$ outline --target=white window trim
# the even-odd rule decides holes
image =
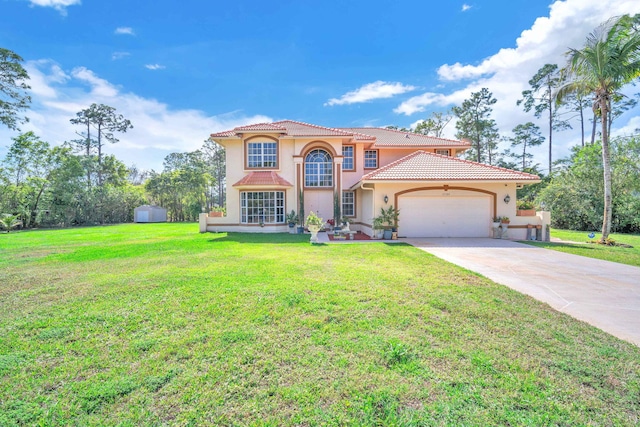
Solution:
[[[247,141],[247,168],[250,169],[274,169],[278,167],[278,143],[274,141]],[[265,144],[273,144],[275,147],[275,153],[271,154],[265,154]],[[251,154],[251,145],[260,145],[260,152],[258,153]],[[274,165],[265,165],[266,160],[264,159],[267,157],[275,157]],[[251,157],[253,156],[259,158],[259,165],[255,166],[251,166]]]
[[[285,191],[272,190],[270,191],[240,191],[240,224],[284,224],[285,220]],[[249,206],[250,202],[257,201],[268,202],[269,206]],[[249,193],[257,194],[262,193],[262,198],[256,197],[249,199],[248,196]],[[253,212],[252,211],[258,209],[263,211],[262,214]],[[271,217],[275,218],[275,222],[270,221]],[[273,212],[264,212],[265,210]]]

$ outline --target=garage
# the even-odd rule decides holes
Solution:
[[[399,197],[398,204],[400,210],[399,235],[405,237],[489,237],[491,230],[492,199],[490,195],[471,191],[436,191],[420,191],[406,194]]]

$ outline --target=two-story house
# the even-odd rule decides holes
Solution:
[[[543,216],[516,218],[516,187],[541,181],[538,176],[460,159],[457,155],[471,147],[470,143],[381,128],[330,128],[287,120],[237,127],[232,130],[212,134],[211,138],[226,149],[227,216],[219,217],[200,216],[200,231],[286,232],[285,215],[292,210],[299,214],[302,201],[306,215],[312,210],[326,220],[334,216],[334,203],[340,203],[342,217],[350,217],[351,229],[373,235],[372,220],[383,209],[391,205],[400,210],[398,233],[400,237],[490,237],[492,217],[505,215],[511,218],[511,238],[525,238],[527,225],[541,225]]]

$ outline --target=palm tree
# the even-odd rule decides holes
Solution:
[[[9,233],[11,229],[16,227],[22,224],[22,222],[18,220],[18,215],[5,214],[1,214],[3,215],[0,215],[0,229],[6,229],[8,234]]]
[[[639,15],[632,16],[626,15],[610,19],[601,25],[587,37],[586,43],[582,49],[570,49],[566,54],[568,61],[563,71],[568,82],[559,90],[557,96],[560,101],[567,93],[593,94],[593,111],[601,117],[603,170],[604,178],[604,212],[601,241],[604,242],[608,237],[611,230],[612,208],[611,176],[608,116],[611,109],[611,100],[621,87],[640,77],[640,33],[638,29]]]

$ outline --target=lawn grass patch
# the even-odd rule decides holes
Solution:
[[[196,224],[143,224],[6,234],[0,240],[0,425],[324,425],[334,426],[400,425],[631,425],[640,422],[640,349],[554,310],[548,306],[405,244],[309,245],[308,235],[198,234]]]
[[[624,234],[611,233],[610,237],[617,243],[633,246],[629,247],[610,246],[588,243],[598,239],[602,234],[596,234],[593,240],[588,237],[589,232],[565,230],[551,229],[551,236],[566,241],[566,243],[546,242],[533,242],[529,241],[523,242],[536,246],[572,254],[630,265],[640,267],[640,235]]]

